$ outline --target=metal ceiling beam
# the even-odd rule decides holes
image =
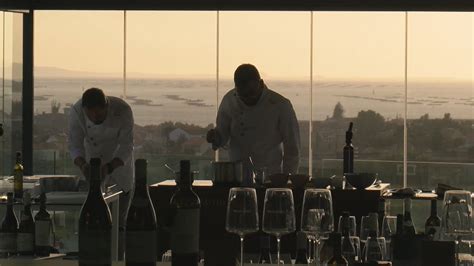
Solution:
[[[0,0],[0,9],[39,10],[203,10],[220,10],[249,11],[253,10],[258,11],[307,11],[311,10],[318,11],[459,11],[463,12],[470,11],[474,11],[474,0]]]

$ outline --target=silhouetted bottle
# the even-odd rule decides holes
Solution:
[[[143,159],[138,159],[135,163],[135,189],[134,194],[128,213],[126,223],[126,235],[125,260],[127,266],[147,266],[156,265],[157,257],[157,223],[155,211],[149,195],[147,183],[147,161]]]
[[[352,137],[353,135],[352,130],[353,124],[351,121],[348,130],[346,131],[345,142],[346,143],[343,149],[343,174],[346,173],[353,173],[354,169],[354,149],[352,143]]]
[[[7,195],[7,207],[5,215],[0,228],[0,256],[4,258],[11,256],[16,254],[17,250],[17,244],[16,240],[18,227],[18,221],[13,209],[13,193],[9,192]]]
[[[368,262],[379,261],[383,259],[383,255],[381,247],[377,239],[377,235],[376,231],[372,230],[369,233],[369,237],[368,237],[364,248],[365,252],[364,251],[365,257],[365,262]]]
[[[23,195],[23,200],[24,208],[21,213],[21,217],[18,231],[17,240],[17,250],[19,255],[34,255],[35,245],[35,224],[31,210],[31,198],[29,192],[25,192]]]
[[[341,234],[337,232],[332,232],[331,235],[332,235],[333,247],[333,254],[332,258],[328,261],[327,265],[330,266],[346,266],[348,265],[348,261],[346,259],[342,254],[341,247]]]
[[[262,235],[260,238],[260,247],[259,264],[272,264],[271,254],[270,249],[270,237],[267,235]]]
[[[87,198],[81,210],[79,221],[79,266],[109,266],[112,264],[111,255],[111,239],[112,221],[110,211],[102,195],[101,182],[101,160],[93,157],[90,161],[90,186]]]
[[[39,212],[35,216],[35,255],[45,257],[50,255],[51,245],[51,241],[52,221],[50,215],[46,209],[46,197],[45,193],[41,193],[40,198],[40,205]]]
[[[428,237],[430,239],[436,239],[438,238],[441,225],[441,220],[439,216],[437,214],[437,200],[435,200],[437,199],[431,200],[431,214],[427,219],[425,223],[425,233]]]
[[[297,251],[296,256],[295,263],[298,264],[306,264],[308,263],[307,250],[307,238],[305,233],[301,232],[297,232],[296,236],[297,240],[296,246],[297,248],[296,253]]]
[[[199,245],[200,211],[200,199],[192,190],[193,177],[190,168],[190,161],[186,160],[182,160],[180,163],[180,173],[176,180],[177,185],[177,189],[171,199],[170,204],[174,214],[171,230],[172,266],[194,266],[198,264],[199,258]]]
[[[14,174],[13,172],[14,178],[14,195],[15,199],[19,199],[22,198],[23,192],[23,169],[21,152],[16,152],[16,162],[14,168]]]

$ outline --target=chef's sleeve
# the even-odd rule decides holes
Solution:
[[[132,155],[134,147],[133,134],[134,122],[133,113],[130,106],[126,106],[122,112],[122,125],[119,131],[118,140],[119,147],[114,157],[121,159],[124,163],[128,161]]]
[[[230,110],[229,101],[226,100],[226,97],[224,97],[219,107],[216,120],[216,129],[219,135],[219,143],[217,143],[217,147],[222,147],[226,145],[229,140],[229,139],[231,132],[231,118],[229,110]]]
[[[78,113],[83,110],[78,110],[73,106],[70,112],[69,123],[68,146],[71,157],[74,160],[79,157],[85,158],[84,138],[85,138],[84,126],[81,126],[82,120],[81,122]]]
[[[297,119],[296,114],[290,101],[288,99],[283,106],[280,124],[280,132],[282,136],[283,147],[284,151],[283,158],[283,173],[297,173],[299,165],[300,145],[300,140],[299,125]]]

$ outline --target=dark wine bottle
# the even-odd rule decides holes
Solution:
[[[270,249],[270,236],[266,235],[262,235],[260,238],[260,251],[259,260],[258,264],[272,264],[271,254]]]
[[[404,201],[404,208],[403,227],[403,232],[405,236],[405,237],[412,238],[415,236],[416,232],[411,215],[411,198],[406,198]]]
[[[135,189],[134,194],[128,213],[126,224],[126,235],[125,260],[127,266],[147,266],[156,265],[157,257],[157,223],[155,211],[149,195],[147,183],[147,161],[143,159],[138,159],[135,163]]]
[[[79,220],[79,266],[109,266],[112,264],[111,253],[112,249],[111,244],[111,239],[112,221],[110,211],[102,195],[101,182],[101,160],[93,157],[90,161],[90,186],[87,198],[82,207]]]
[[[31,198],[29,192],[25,192],[23,195],[23,200],[24,208],[21,213],[21,217],[18,231],[17,240],[17,250],[19,255],[27,255],[29,256],[34,255],[35,247],[35,224],[32,213],[31,208]]]
[[[353,124],[351,121],[348,130],[346,131],[345,142],[346,143],[343,149],[343,174],[348,173],[353,173],[354,169],[354,149],[352,143],[352,137],[353,135],[352,130]]]
[[[45,193],[41,193],[40,198],[40,205],[39,212],[35,216],[35,254],[38,256],[45,257],[50,255],[51,245],[51,239],[52,223],[50,215],[46,209],[46,197]]]
[[[18,226],[18,221],[13,209],[14,200],[13,202],[14,195],[10,191],[7,195],[7,209],[3,220],[0,229],[0,256],[4,258],[11,256],[16,254],[17,250],[16,241]]]
[[[425,233],[429,239],[437,239],[440,231],[441,224],[441,220],[439,216],[437,214],[437,200],[435,199],[431,201],[431,214],[427,219],[425,223]]]
[[[370,262],[379,261],[383,259],[383,255],[381,247],[377,239],[377,234],[375,230],[371,230],[369,233],[369,237],[367,239],[364,249],[365,258],[365,262]]]
[[[13,173],[14,177],[14,195],[15,199],[21,199],[23,194],[23,169],[21,152],[16,152],[16,162],[15,164]]]
[[[341,233],[336,232],[332,232],[331,235],[333,236],[331,236],[333,243],[333,254],[332,258],[328,261],[327,265],[330,266],[345,266],[349,265],[347,260],[342,254],[341,245],[342,247],[341,240]]]
[[[298,264],[306,264],[308,263],[307,250],[307,238],[305,233],[301,232],[297,232],[296,237],[297,239],[296,248],[297,246],[295,263]]]
[[[177,185],[177,189],[171,199],[170,204],[174,214],[171,230],[171,234],[172,266],[193,266],[198,265],[199,255],[200,201],[199,197],[192,190],[193,177],[190,168],[190,161],[186,160],[182,160],[180,163],[180,170],[179,175],[176,180]]]

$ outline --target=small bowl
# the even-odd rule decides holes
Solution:
[[[272,186],[282,187],[287,185],[289,178],[290,177],[286,174],[281,173],[277,173],[269,176],[268,177]]]
[[[360,190],[362,190],[371,186],[376,180],[376,173],[345,173],[344,175],[346,179],[346,181],[354,187]]]
[[[289,178],[294,187],[299,188],[303,188],[309,182],[310,178],[310,176],[305,174],[293,174],[295,175],[290,175]]]

